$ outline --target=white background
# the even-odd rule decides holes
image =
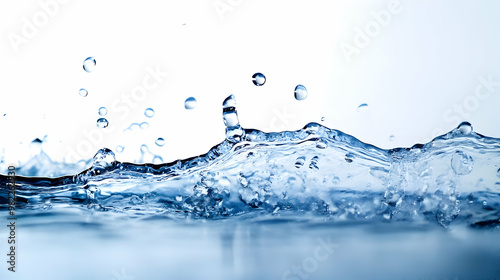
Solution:
[[[71,162],[92,157],[99,148],[125,146],[124,152],[116,156],[123,161],[151,161],[151,155],[140,159],[140,145],[144,144],[166,161],[202,154],[225,138],[220,104],[229,93],[236,96],[241,126],[268,131],[297,130],[309,122],[317,122],[353,135],[363,141],[385,148],[408,146],[429,140],[456,127],[463,120],[470,121],[478,133],[500,138],[499,114],[500,86],[490,87],[489,91],[481,86],[480,77],[500,82],[500,1],[488,1],[250,1],[71,1],[42,1],[1,1],[0,6],[0,62],[0,148],[6,163],[22,164],[29,156],[28,144],[35,138],[45,138],[44,149],[54,160]],[[126,105],[122,99],[132,96],[136,86],[140,86],[152,68],[168,74],[139,100]],[[108,108],[109,128],[97,129],[98,109],[101,105]],[[293,91],[297,84],[303,84],[310,91],[306,101],[294,100]],[[98,61],[94,72],[88,73],[82,69],[83,60],[90,55]],[[261,71],[268,79],[263,87],[254,86],[250,76]],[[149,128],[135,132],[123,132],[131,123],[149,122]],[[199,100],[195,110],[184,110],[184,100],[191,96]],[[372,32],[366,45],[356,41],[359,30]],[[153,143],[157,137],[165,137],[166,145],[160,148]],[[150,120],[143,115],[148,106],[156,111]],[[378,24],[374,17],[388,13],[390,17]],[[86,88],[90,94],[84,98],[78,94],[79,88]],[[368,110],[357,112],[357,106],[368,103]],[[349,55],[342,48],[348,45],[356,52]],[[464,112],[458,114],[454,106],[464,106]]]

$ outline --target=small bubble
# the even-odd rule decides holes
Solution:
[[[389,138],[390,141],[394,141],[395,137],[394,135],[390,135]]]
[[[260,86],[264,85],[266,81],[266,77],[261,73],[256,73],[252,76],[252,80],[255,86]]]
[[[149,124],[146,122],[142,122],[140,125],[140,127],[141,129],[145,129],[149,128]]]
[[[155,142],[156,145],[161,147],[164,146],[165,142],[165,140],[163,138],[159,137]]]
[[[109,124],[107,119],[103,118],[99,118],[97,121],[97,126],[100,128],[106,128],[108,125]]]
[[[124,148],[124,147],[120,145],[116,147],[116,151],[119,153],[123,152]]]
[[[100,107],[98,111],[99,115],[101,116],[105,116],[107,113],[107,108],[105,107]]]
[[[457,128],[458,131],[462,133],[460,134],[466,135],[470,135],[473,130],[472,125],[468,122],[462,122]]]
[[[88,91],[86,89],[82,88],[79,90],[79,93],[82,97],[86,97],[88,95]]]
[[[305,100],[308,95],[308,94],[307,90],[305,86],[299,84],[299,85],[296,86],[294,92],[295,99],[300,101],[301,100]]]
[[[325,121],[325,117],[323,117],[322,116],[321,121]]]
[[[301,156],[297,158],[295,163],[295,167],[298,168],[302,167],[304,165],[305,161],[305,156]]]
[[[148,108],[146,109],[145,109],[144,113],[146,117],[151,118],[153,117],[155,113],[153,109],[152,108]]]
[[[89,57],[85,59],[83,63],[83,68],[87,73],[93,72],[94,69],[96,65],[96,61],[93,57]]]
[[[185,100],[185,105],[184,103],[185,109],[186,109],[190,110],[195,108],[197,106],[197,102],[195,98],[194,97],[190,97]]]
[[[368,104],[364,103],[362,104],[360,104],[357,108],[357,112],[363,112],[367,111],[368,107]]]
[[[153,163],[155,164],[159,164],[163,163],[163,158],[161,156],[155,155],[152,160]]]
[[[466,175],[472,172],[473,166],[474,161],[473,161],[472,157],[460,151],[457,151],[452,157],[451,162],[451,166],[456,175]]]
[[[349,153],[348,152],[345,156],[345,161],[348,163],[352,163],[354,158],[353,154]]]

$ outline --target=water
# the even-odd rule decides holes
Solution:
[[[146,110],[145,108],[144,114],[146,117],[151,118],[154,116],[155,112],[152,108],[147,108]]]
[[[85,59],[83,63],[83,68],[86,72],[90,73],[94,71],[96,65],[96,61],[93,57],[89,57]]]
[[[164,146],[165,142],[165,140],[163,138],[159,137],[155,142],[156,145],[160,147]]]
[[[207,275],[225,279],[300,279],[297,267],[311,279],[414,279],[445,279],[493,278],[499,276],[500,246],[498,242],[500,223],[500,140],[476,133],[470,125],[466,130],[463,125],[426,143],[404,148],[382,149],[362,142],[351,135],[312,122],[297,131],[266,132],[240,127],[234,95],[224,99],[222,113],[227,138],[202,155],[167,163],[159,156],[152,157],[152,163],[138,164],[118,161],[113,150],[103,148],[96,152],[88,169],[72,172],[74,165],[52,162],[39,146],[31,160],[16,168],[17,196],[17,214],[25,230],[21,249],[23,279],[34,279],[39,274],[56,276],[52,279],[112,279],[116,273],[132,275],[136,279],[150,279],[159,274],[168,278],[202,278]],[[0,191],[0,209],[6,214],[9,193],[3,187]],[[151,153],[147,145],[142,145],[140,150],[143,155]],[[4,187],[9,177],[0,175],[0,184]],[[63,267],[71,267],[71,278],[64,274]],[[84,264],[92,260],[92,270]]]
[[[368,104],[364,103],[360,104],[357,108],[358,113],[359,112],[362,112],[367,111],[369,107],[368,108]]]
[[[304,100],[308,96],[308,92],[305,86],[299,84],[299,85],[296,86],[294,92],[295,99],[301,101],[299,100]]]
[[[88,91],[86,89],[82,88],[79,90],[79,93],[82,97],[86,97],[88,95]]]
[[[185,108],[186,109],[190,110],[195,108],[197,106],[197,102],[195,98],[194,97],[190,97],[186,99],[184,104]]]
[[[266,81],[266,77],[261,73],[254,73],[252,77],[252,81],[256,86],[260,86],[264,85]]]
[[[104,107],[100,107],[98,111],[98,113],[100,116],[104,116],[107,115],[107,108]]]
[[[99,118],[97,121],[97,127],[102,128],[106,128],[109,124],[108,120],[105,118]]]

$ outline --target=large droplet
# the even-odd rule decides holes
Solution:
[[[357,112],[363,112],[368,110],[368,105],[367,103],[364,103],[360,104],[357,108]]]
[[[93,57],[89,57],[85,59],[83,63],[83,69],[87,72],[89,73],[93,71],[96,65],[96,61]]]
[[[99,118],[97,121],[97,127],[102,128],[106,128],[108,125],[109,124],[107,119],[105,118]]]
[[[158,138],[155,142],[156,145],[161,147],[164,146],[165,142],[165,141],[164,139],[160,137],[161,138]]]
[[[145,109],[144,113],[146,117],[151,118],[153,117],[155,113],[153,109],[152,108],[148,108],[146,109]]]
[[[451,162],[451,166],[456,175],[465,175],[470,174],[473,168],[473,161],[472,157],[460,151],[457,151],[452,157]]]
[[[190,97],[186,99],[184,104],[185,108],[186,109],[190,110],[195,108],[197,104],[197,102],[195,98],[194,97]]]
[[[79,90],[79,93],[82,97],[86,97],[88,95],[88,91],[86,89],[82,88]]]
[[[256,86],[260,86],[264,85],[266,81],[266,77],[261,73],[254,73],[252,77],[252,81]]]
[[[98,111],[99,115],[101,116],[105,116],[107,113],[107,108],[105,107],[100,107]]]
[[[234,95],[229,95],[223,102],[223,120],[226,127],[226,139],[231,142],[240,142],[244,134],[244,130],[240,126],[238,117],[236,109],[236,103]]]
[[[457,129],[461,134],[466,135],[470,135],[473,130],[472,125],[468,122],[462,122],[457,128]]]
[[[296,100],[302,100],[306,99],[306,98],[308,94],[307,90],[305,86],[298,84],[295,88],[294,95]]]
[[[116,161],[114,152],[107,148],[101,148],[96,154],[93,158],[93,167],[96,167],[105,168],[109,167]]]

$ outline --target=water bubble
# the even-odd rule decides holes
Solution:
[[[390,141],[394,141],[395,137],[394,135],[390,135],[389,138]]]
[[[105,116],[107,113],[107,108],[105,107],[100,107],[98,111],[99,115],[101,116]]]
[[[348,163],[352,163],[354,158],[354,155],[350,153],[347,153],[345,156],[345,161]]]
[[[149,123],[145,122],[143,122],[140,124],[140,128],[142,129],[146,129],[149,128]]]
[[[468,122],[462,122],[457,128],[457,129],[461,134],[465,135],[469,135],[473,130],[472,125]]]
[[[82,88],[79,90],[79,93],[82,97],[86,97],[88,95],[88,91],[86,89]]]
[[[107,127],[109,123],[107,119],[105,118],[99,118],[97,121],[97,126],[100,128],[105,128]]]
[[[296,86],[294,91],[295,99],[300,101],[301,100],[305,100],[308,94],[307,90],[305,86],[299,84],[299,85]]]
[[[87,72],[89,73],[93,71],[96,65],[96,61],[93,57],[89,57],[85,59],[83,63],[83,69]]]
[[[109,167],[116,161],[115,156],[115,154],[110,149],[106,148],[101,148],[96,154],[93,158],[93,167],[100,167],[105,168]]]
[[[322,116],[321,121],[325,121],[325,117],[323,117]]]
[[[161,147],[164,146],[165,142],[165,141],[164,139],[160,137],[161,138],[158,138],[155,142],[156,145]]]
[[[253,83],[257,86],[261,86],[265,84],[266,80],[266,77],[261,73],[255,73],[252,77],[252,79]]]
[[[451,162],[451,166],[456,175],[465,175],[470,174],[473,168],[473,161],[472,157],[460,151],[457,151],[452,157]]]
[[[357,112],[363,112],[367,111],[368,107],[368,104],[364,103],[360,104],[357,108]]]
[[[185,105],[184,103],[185,109],[186,109],[190,110],[195,108],[197,104],[197,102],[195,98],[194,97],[190,97],[185,100]]]
[[[152,108],[148,108],[146,109],[145,109],[144,113],[146,117],[151,118],[153,117],[155,113],[153,109]]]
[[[124,147],[120,145],[116,147],[116,151],[119,153],[123,152],[124,148]]]
[[[295,167],[298,168],[302,167],[304,165],[305,161],[305,156],[301,156],[297,158],[295,163]]]
[[[163,163],[163,158],[161,156],[155,155],[152,160],[153,163],[155,164],[159,164]]]
[[[229,95],[223,102],[223,120],[226,127],[226,139],[232,142],[236,142],[240,141],[244,134],[244,130],[240,126],[238,117],[236,109],[236,103],[234,95]]]
[[[314,156],[311,160],[309,167],[311,169],[319,170],[318,169],[320,168],[317,166],[318,160],[319,162],[319,158],[318,156]]]
[[[142,144],[140,148],[141,153],[145,153],[149,152],[149,149],[147,145],[143,144]]]

